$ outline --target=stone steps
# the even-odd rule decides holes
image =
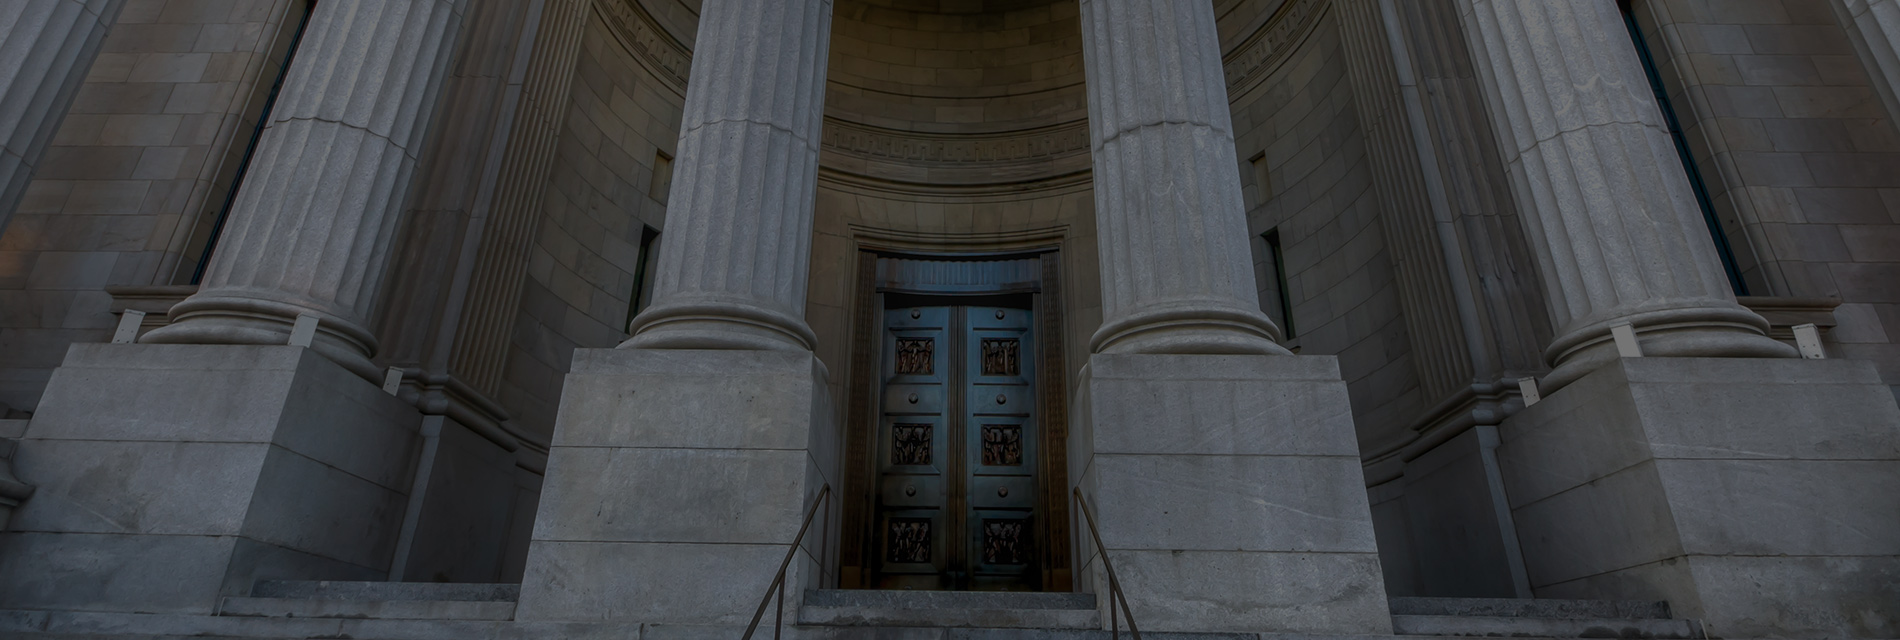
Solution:
[[[1583,619],[1590,618],[1640,618],[1667,619],[1672,617],[1668,603],[1660,601],[1616,601],[1537,599],[1398,597],[1390,599],[1391,614],[1396,615],[1518,617]]]
[[[845,590],[815,590],[806,592],[804,603],[797,615],[799,625],[825,627],[896,627],[1079,630],[1100,629],[1102,625],[1093,595],[1064,593],[984,592]]]
[[[1395,598],[1390,601],[1395,634],[1447,637],[1586,638],[1656,639],[1685,640],[1705,638],[1706,634],[1697,620],[1673,619],[1666,602],[1442,598]]]
[[[218,615],[230,617],[317,618],[375,619],[384,620],[479,620],[504,621],[513,619],[516,606],[514,602],[423,600],[360,601],[288,598],[227,597],[223,601]]]
[[[322,618],[392,620],[433,620],[504,621],[513,619],[520,586],[511,584],[462,584],[318,581],[260,581],[254,585],[250,597],[224,597],[218,615],[227,617]]]

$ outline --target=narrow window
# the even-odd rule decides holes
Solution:
[[[673,157],[663,152],[656,152],[652,174],[652,179],[649,189],[649,196],[655,201],[663,205],[668,204],[673,174]]]
[[[634,275],[634,285],[629,297],[629,305],[625,327],[631,333],[631,322],[636,315],[650,304],[653,288],[650,283],[657,266],[657,254],[659,231],[649,227],[644,227],[639,248],[638,262]]]
[[[1748,292],[1732,248],[1723,230],[1706,185],[1695,161],[1668,95],[1652,53],[1636,19],[1631,0],[1619,0],[1618,4],[1622,12],[1627,30],[1674,144],[1707,227],[1735,295],[1746,296]]]
[[[272,82],[261,109],[257,114],[238,168],[227,190],[188,283],[195,285],[201,282],[235,201],[282,89],[289,69],[308,27],[317,0],[308,0],[295,6],[301,7],[301,15],[286,16],[286,22],[295,20],[296,26],[285,50],[277,59],[274,68],[268,68],[265,72]]]
[[[1254,206],[1260,206],[1271,200],[1274,195],[1272,189],[1271,180],[1266,160],[1263,151],[1256,154],[1249,160],[1253,174],[1253,178],[1255,189],[1255,195]]]
[[[1284,339],[1291,340],[1297,336],[1291,312],[1292,305],[1289,291],[1288,280],[1280,234],[1276,228],[1266,232],[1263,236],[1267,253],[1264,266],[1271,272],[1266,281],[1271,283],[1274,288],[1273,295],[1277,303],[1272,307],[1278,311],[1277,321],[1282,329]]]

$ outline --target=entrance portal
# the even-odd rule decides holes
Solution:
[[[1006,590],[1035,589],[1039,580],[1035,527],[1038,516],[1039,431],[1036,418],[1033,313],[1029,309],[992,306],[916,306],[886,310],[882,346],[883,391],[877,450],[880,458],[875,521],[879,532],[876,579],[879,588]]]

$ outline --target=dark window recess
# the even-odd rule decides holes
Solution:
[[[317,0],[308,0],[289,47],[275,70],[275,78],[267,99],[252,131],[242,160],[217,216],[213,227],[191,277],[190,284],[197,285],[201,282],[247,173],[264,131],[269,121],[284,84],[289,69],[308,27]]]
[[[651,303],[652,287],[650,282],[657,267],[657,254],[659,231],[649,227],[644,227],[639,248],[639,261],[634,274],[634,286],[629,296],[629,306],[624,329],[631,332],[631,322],[638,313]]]
[[[1292,306],[1288,283],[1288,279],[1280,236],[1277,229],[1267,231],[1263,236],[1268,252],[1268,263],[1273,272],[1271,276],[1275,284],[1275,293],[1280,314],[1280,323],[1284,339],[1290,340],[1296,337],[1296,332],[1291,311]]]
[[[1733,251],[1714,208],[1706,185],[1691,152],[1649,46],[1642,34],[1633,10],[1631,0],[1618,0],[1627,30],[1667,127],[1717,252],[1734,293],[1738,296],[1749,295]]]

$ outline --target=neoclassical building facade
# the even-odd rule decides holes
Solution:
[[[1265,637],[1427,635],[1665,638],[1900,637],[1900,3],[1893,0],[12,0],[0,3],[0,605],[5,637],[734,638],[752,624],[815,637],[1088,636],[1109,628]]]

